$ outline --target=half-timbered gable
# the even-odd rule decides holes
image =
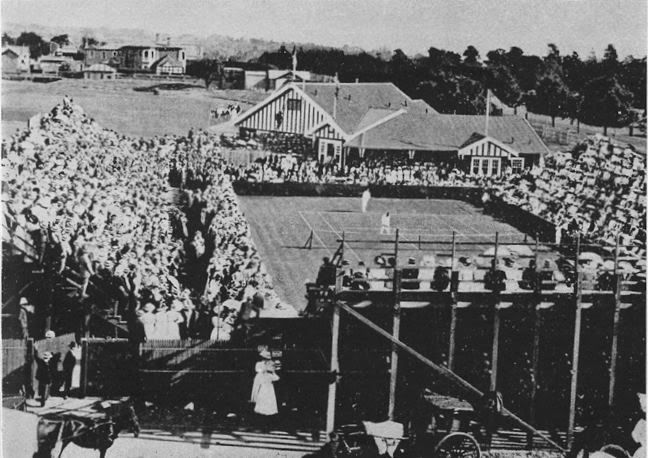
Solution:
[[[256,131],[269,131],[308,136],[318,128],[325,126],[327,127],[322,131],[326,137],[342,139],[344,134],[323,109],[297,87],[290,85],[279,90],[268,99],[252,109],[241,118],[236,124],[239,128]]]

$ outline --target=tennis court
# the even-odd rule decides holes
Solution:
[[[420,262],[424,255],[434,254],[439,259],[450,259],[453,234],[457,242],[472,242],[472,245],[457,245],[456,256],[474,256],[493,246],[497,232],[501,244],[522,242],[527,238],[524,234],[504,222],[496,220],[468,203],[456,200],[426,199],[371,199],[366,213],[361,212],[360,198],[245,196],[238,197],[252,230],[253,238],[267,267],[279,295],[284,301],[300,310],[305,306],[305,282],[314,280],[323,257],[334,254],[343,235],[349,242],[345,247],[345,257],[354,268],[360,260],[370,267],[378,254],[393,254],[395,230],[399,229],[399,259],[405,262],[410,255]],[[391,235],[381,234],[381,217],[388,210],[391,216]],[[311,250],[304,248],[312,232]]]

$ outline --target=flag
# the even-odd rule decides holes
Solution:
[[[338,73],[336,72],[334,77],[335,89],[335,97],[337,98],[339,94],[340,87],[339,83],[340,84],[338,76]]]
[[[490,89],[487,89],[486,106],[486,115],[485,132],[485,136],[488,136],[489,119],[490,109],[490,101],[491,93]]]

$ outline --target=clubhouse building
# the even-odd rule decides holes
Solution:
[[[463,169],[477,175],[498,175],[508,166],[515,170],[541,162],[548,149],[534,130],[524,118],[516,116],[489,116],[487,133],[485,116],[455,115],[440,114],[421,99],[412,99],[391,83],[293,83],[285,85],[242,115],[235,123],[242,136],[254,136],[258,134],[270,134],[278,136],[300,136],[310,139],[319,160],[340,165],[368,158],[392,157],[396,160],[407,160],[420,163],[442,161],[454,162]]]

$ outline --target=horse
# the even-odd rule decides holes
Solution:
[[[98,420],[87,418],[75,417],[41,418],[38,427],[38,436],[39,448],[34,458],[51,457],[54,449],[60,444],[60,451],[57,456],[60,457],[64,449],[71,443],[83,448],[91,448],[99,451],[101,458],[105,458],[106,452],[112,445],[122,430],[128,427],[135,437],[139,436],[140,428],[137,416],[132,404],[121,404],[116,408],[107,410],[105,419]]]

